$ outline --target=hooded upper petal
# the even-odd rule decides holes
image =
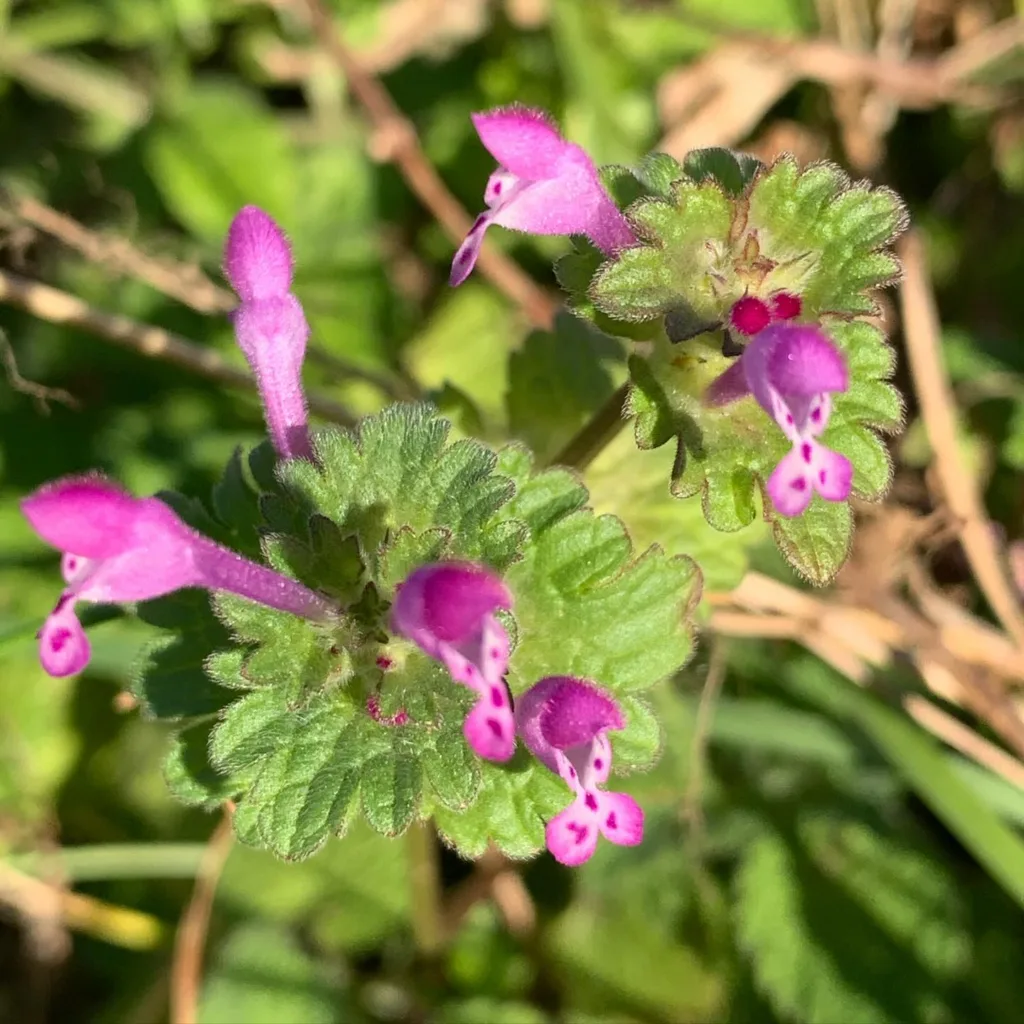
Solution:
[[[226,239],[223,262],[225,275],[243,303],[284,296],[290,290],[293,273],[293,260],[290,247],[283,232],[270,216],[258,207],[250,205],[242,208],[232,221]]]
[[[59,550],[92,559],[112,557],[132,546],[137,531],[143,520],[157,521],[160,515],[121,488],[98,476],[65,477],[44,485],[21,502],[21,509],[35,531],[46,542]],[[163,506],[174,519],[173,514]]]
[[[401,586],[396,597],[393,612],[397,630],[408,636],[415,631],[425,629],[440,641],[457,644],[468,639],[480,630],[484,617],[499,608],[506,609],[512,606],[511,595],[501,579],[483,567],[468,563],[453,562],[424,566],[414,571]]]
[[[777,324],[767,329],[779,337],[767,356],[767,374],[772,386],[783,395],[811,396],[824,392],[840,392],[848,390],[849,380],[845,361],[837,348],[818,327],[811,325]]]
[[[596,686],[588,681],[566,676],[558,676],[541,679],[517,699],[515,714],[517,731],[530,751],[554,772],[559,770],[555,756],[556,751],[562,751],[591,742],[605,729],[624,729],[625,720],[616,702]]]
[[[494,613],[498,609],[511,607],[512,597],[499,577],[480,565],[456,562],[427,565],[416,570],[399,586],[392,610],[392,629],[416,643],[426,654],[442,662],[455,680],[477,693],[477,701],[464,722],[464,734],[472,750],[485,759],[504,761],[514,754],[515,726],[509,695],[503,678],[508,665],[509,649],[508,635]]]
[[[590,742],[601,732],[608,729],[621,730],[626,724],[619,706],[611,697],[588,682],[569,677],[557,677],[559,683],[550,694],[540,715],[540,728],[545,741],[557,749],[564,750]]]
[[[534,181],[557,176],[570,162],[585,166],[591,163],[582,148],[564,140],[549,115],[542,110],[514,105],[472,114],[471,119],[483,145],[503,168],[525,181]]]

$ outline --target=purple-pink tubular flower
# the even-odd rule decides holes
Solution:
[[[509,638],[494,612],[512,607],[512,597],[500,578],[479,565],[452,562],[427,565],[415,570],[398,588],[392,611],[392,628],[421,648],[428,655],[444,664],[454,680],[472,689],[479,697],[464,722],[464,734],[471,749],[480,757],[503,762],[514,754],[515,728],[509,695],[504,680],[509,658]]]
[[[607,731],[623,729],[625,721],[616,701],[591,682],[571,677],[549,677],[539,681],[518,699],[515,715],[517,731],[530,751],[568,785],[574,797],[572,804],[546,824],[546,846],[557,861],[572,867],[587,861],[595,851],[599,834],[617,845],[632,846],[642,842],[644,818],[642,809],[630,796],[600,789],[610,776],[612,753]]]
[[[301,371],[309,329],[300,303],[290,291],[293,273],[293,262],[290,248],[282,231],[266,213],[253,205],[240,209],[230,226],[225,245],[223,264],[225,275],[242,301],[232,316],[237,340],[257,380],[272,441],[282,459],[311,458],[306,403],[301,381]]]
[[[751,394],[773,419],[793,445],[789,453],[779,462],[766,484],[773,506],[784,516],[797,516],[806,509],[815,491],[828,501],[842,501],[850,494],[853,469],[848,459],[816,441],[827,425],[831,410],[831,394],[848,390],[848,373],[842,355],[817,326],[775,322],[758,333],[745,348],[741,357],[710,385],[705,395],[706,405],[723,405]]]
[[[67,586],[39,633],[41,664],[51,676],[62,677],[81,671],[89,661],[91,647],[74,611],[75,602],[116,603],[151,599],[188,586],[230,592],[295,615],[315,619],[328,617],[332,604],[299,583],[223,547],[187,527],[169,507],[157,498],[136,498],[101,477],[66,477],[43,486],[21,502],[22,511],[39,537],[62,552],[61,569]]]
[[[494,224],[537,235],[584,234],[608,256],[636,242],[632,229],[601,183],[596,166],[582,148],[563,139],[546,112],[519,106],[511,106],[471,115],[482,143],[500,165],[487,182],[484,198],[488,211],[478,216],[453,260],[450,282],[453,287],[462,283],[473,269],[488,225]]]

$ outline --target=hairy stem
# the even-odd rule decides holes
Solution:
[[[444,939],[444,924],[442,912],[440,870],[437,844],[432,823],[427,820],[414,822],[407,834],[413,934],[417,950],[424,959],[434,958],[441,949]]]
[[[581,470],[586,468],[596,457],[617,435],[627,422],[624,406],[627,399],[629,386],[627,382],[620,386],[594,414],[591,418],[567,443],[551,460],[551,465],[563,465]]]

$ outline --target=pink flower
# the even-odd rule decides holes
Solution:
[[[831,410],[831,394],[848,389],[848,374],[842,355],[817,326],[775,322],[758,333],[747,345],[740,357],[708,387],[704,403],[714,406],[727,404],[752,394],[792,443],[792,449],[778,464],[767,482],[767,492],[777,511],[785,516],[797,516],[806,509],[815,491],[829,501],[844,501],[850,493],[853,470],[848,458],[829,449],[816,440],[826,428]]]
[[[236,215],[228,231],[224,255],[224,273],[242,301],[233,316],[236,338],[257,380],[272,441],[282,459],[311,458],[306,403],[301,381],[301,372],[309,330],[301,305],[290,291],[293,271],[292,255],[284,234],[268,215],[255,206],[246,206]]]
[[[421,648],[427,655],[442,662],[454,680],[472,689],[479,698],[465,720],[464,734],[470,747],[482,758],[500,761],[508,760],[514,752],[515,732],[511,703],[504,680],[509,654],[509,640],[494,611],[511,607],[512,597],[500,578],[481,566],[453,562],[423,566],[412,573],[399,587],[392,610],[392,628]]]
[[[186,526],[168,506],[156,498],[136,498],[100,477],[68,477],[46,484],[21,502],[22,512],[42,539],[62,552],[61,568],[67,586],[39,633],[41,664],[49,674],[60,677],[82,671],[90,657],[90,644],[74,612],[75,602],[106,603],[132,602],[155,598],[188,586],[227,591],[302,617],[320,619],[331,613],[331,603],[297,582],[214,543]]]
[[[483,144],[500,165],[488,180],[484,197],[488,210],[478,217],[454,257],[450,280],[452,287],[461,284],[473,269],[488,225],[493,224],[538,235],[584,234],[608,256],[636,242],[632,229],[601,183],[595,164],[582,148],[563,139],[545,112],[516,105],[472,115],[473,123]]]
[[[599,834],[617,845],[632,846],[642,842],[644,819],[642,808],[629,796],[600,789],[610,776],[612,754],[606,731],[624,728],[624,719],[616,702],[591,682],[570,677],[551,677],[540,680],[518,699],[515,716],[518,733],[534,756],[563,779],[575,797],[571,805],[546,824],[546,847],[559,862],[573,867],[587,861],[595,851]]]

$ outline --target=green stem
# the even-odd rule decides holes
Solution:
[[[440,869],[437,844],[432,823],[427,820],[414,822],[407,834],[413,934],[417,949],[423,958],[430,959],[437,955],[443,944],[444,939],[441,894]]]
[[[628,382],[619,387],[595,413],[591,418],[551,461],[552,465],[561,465],[584,470],[596,457],[617,435],[627,422],[624,407],[628,397],[629,387]]]
[[[206,847],[205,843],[156,843],[152,844],[101,844],[90,846],[63,848],[52,853],[34,853],[8,857],[7,861],[11,866],[28,873],[38,875],[50,868],[57,868],[72,882],[134,878],[191,878],[195,876]]]

